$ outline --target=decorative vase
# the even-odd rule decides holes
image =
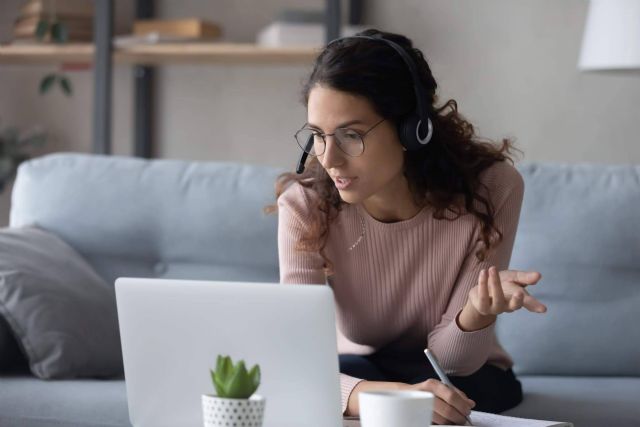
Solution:
[[[266,401],[264,397],[254,394],[248,399],[222,398],[215,395],[202,395],[202,404],[204,427],[261,427],[262,425],[264,412]]]

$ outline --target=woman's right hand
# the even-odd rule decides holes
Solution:
[[[433,393],[435,397],[432,421],[437,424],[450,424],[465,425],[466,421],[465,416],[469,416],[471,408],[475,407],[475,402],[467,397],[462,391],[454,387],[450,387],[435,379],[430,379],[413,385],[397,382],[362,381],[356,385],[349,399],[346,415],[359,415],[358,393],[362,391],[377,390],[412,390],[427,391]]]
[[[446,385],[440,381],[433,379],[428,379],[426,381],[412,385],[408,385],[406,389],[413,390],[427,391],[433,393],[435,397],[433,413],[433,422],[440,425],[447,424],[466,425],[466,417],[470,415],[471,409],[475,406],[475,402],[467,397],[465,393],[455,387]]]

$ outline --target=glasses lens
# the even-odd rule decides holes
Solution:
[[[364,144],[361,136],[356,131],[349,129],[336,129],[335,135],[337,143],[344,153],[350,156],[359,156],[363,153],[364,149]]]
[[[324,142],[321,136],[317,132],[307,128],[303,128],[296,133],[295,137],[298,144],[302,150],[313,156],[321,155],[324,151]]]

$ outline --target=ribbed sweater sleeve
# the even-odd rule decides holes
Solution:
[[[306,199],[299,186],[295,184],[295,188],[289,188],[278,200],[278,248],[280,275],[280,283],[287,284],[326,284],[324,269],[324,261],[321,255],[317,252],[302,251],[297,249],[298,242],[302,239],[304,231],[304,225],[308,220],[309,211]],[[299,195],[293,194],[295,191]]]
[[[482,262],[477,259],[475,252],[480,247],[480,243],[471,246],[459,274],[445,312],[440,321],[428,335],[428,345],[439,360],[446,373],[455,376],[466,376],[475,372],[485,364],[494,343],[495,335],[495,323],[479,331],[467,332],[461,330],[456,320],[466,302],[470,289],[477,285],[480,270],[495,266],[500,271],[508,268],[518,224],[524,189],[523,178],[512,168],[511,173],[507,173],[508,180],[493,186],[495,193],[491,195],[495,209],[495,225],[502,233],[502,241],[488,253],[488,257]]]
[[[280,272],[280,284],[325,284],[324,261],[319,253],[300,251],[295,248],[303,235],[304,219],[308,212],[308,202],[300,189],[297,185],[278,199],[278,248]],[[350,395],[357,384],[364,380],[343,374],[340,374],[342,413],[345,413]],[[296,198],[294,191],[298,193]]]

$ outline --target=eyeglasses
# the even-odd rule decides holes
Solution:
[[[346,128],[338,128],[331,134],[324,134],[315,129],[310,128],[306,126],[296,132],[295,138],[301,149],[311,156],[319,156],[325,153],[326,145],[326,136],[334,136],[337,146],[346,154],[350,156],[355,157],[362,155],[364,151],[364,137],[376,127],[385,120],[384,118],[363,133],[360,133],[352,129]]]

